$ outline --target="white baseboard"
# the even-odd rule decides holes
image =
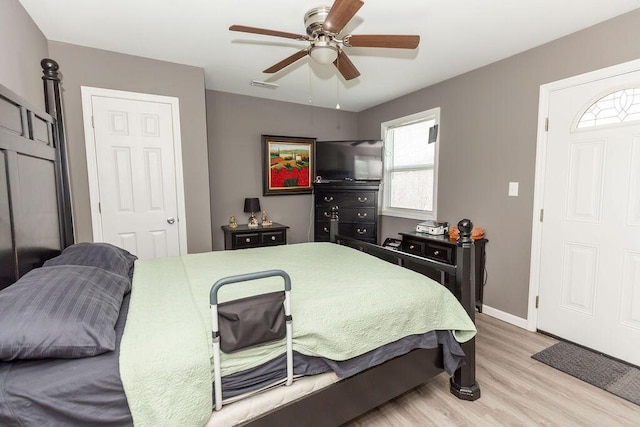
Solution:
[[[488,306],[483,304],[483,314],[493,317],[513,325],[527,330],[528,324],[527,320],[516,316],[496,309]]]

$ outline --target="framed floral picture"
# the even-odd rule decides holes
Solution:
[[[314,167],[314,158],[315,138],[262,135],[263,151],[263,195],[310,194],[312,190]]]

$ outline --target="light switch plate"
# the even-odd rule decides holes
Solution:
[[[518,182],[509,182],[508,196],[510,196],[514,197],[518,196],[519,184]]]

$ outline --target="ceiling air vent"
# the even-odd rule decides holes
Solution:
[[[270,83],[261,81],[254,80],[249,84],[252,86],[270,89],[274,89],[278,88],[279,85],[274,83]]]

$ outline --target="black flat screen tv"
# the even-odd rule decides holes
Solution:
[[[315,148],[315,173],[317,181],[378,181],[382,179],[383,171],[383,144],[381,140],[344,140],[340,141],[316,141]]]

